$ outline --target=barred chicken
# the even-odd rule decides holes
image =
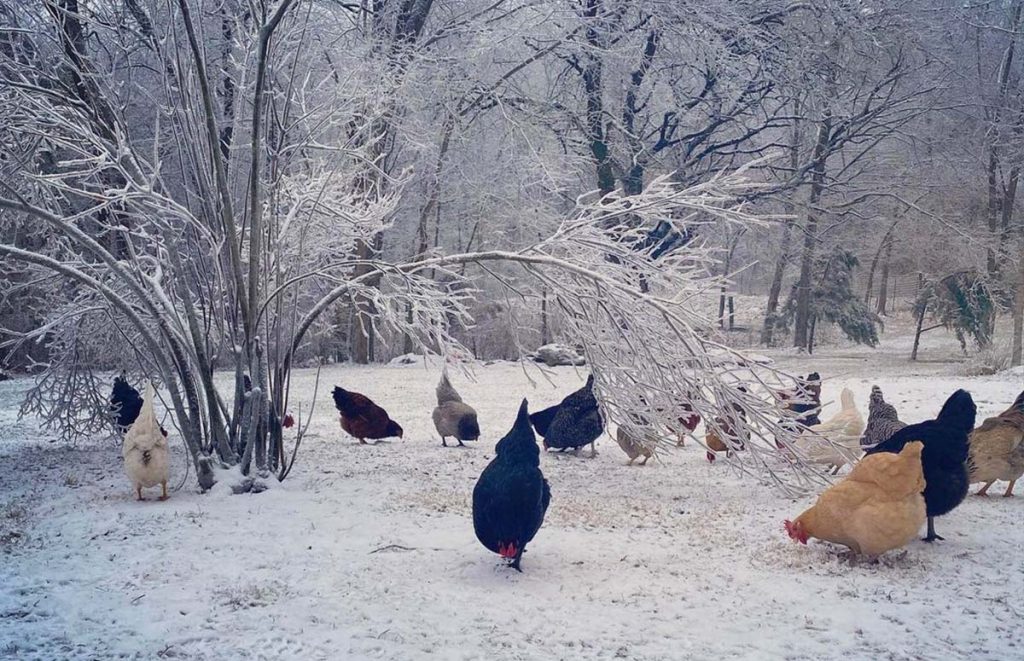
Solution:
[[[922,493],[926,487],[922,466],[922,442],[912,441],[903,445],[898,455],[889,453],[869,455],[856,465],[847,477],[821,494],[815,504],[793,521],[785,520],[785,528],[791,538],[803,544],[811,537],[849,547],[856,554],[875,556],[904,546],[914,538],[926,520],[926,505]]]
[[[860,440],[860,445],[865,451],[887,440],[907,424],[899,420],[895,407],[885,401],[881,389],[873,384],[869,402],[869,416],[863,435]]]
[[[989,488],[997,480],[1009,481],[1009,485],[1002,496],[1011,498],[1016,481],[1024,474],[1024,392],[1020,392],[1012,406],[998,416],[986,419],[971,435],[969,465],[971,482],[985,482],[984,486],[976,494],[985,497]]]
[[[446,438],[452,435],[457,441],[459,447],[465,447],[463,441],[474,441],[479,439],[480,431],[476,411],[471,407],[463,402],[460,396],[451,384],[445,370],[436,389],[437,404],[432,415],[435,427],[442,439],[442,445],[447,447]]]
[[[122,451],[125,471],[136,492],[138,500],[143,500],[142,489],[159,485],[162,489],[161,501],[168,498],[167,486],[170,465],[168,443],[154,412],[155,391],[151,383],[147,385],[144,402],[136,419],[124,436]]]

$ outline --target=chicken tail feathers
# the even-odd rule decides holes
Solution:
[[[1017,397],[1014,402],[1011,406],[1011,410],[1015,411],[1020,414],[1024,415],[1024,391],[1022,391]]]
[[[351,393],[341,388],[336,386],[332,392],[332,396],[337,410],[344,414],[353,414],[353,402],[351,397]]]
[[[151,419],[155,419],[154,405],[155,395],[155,390],[151,382],[147,381],[145,395],[140,413],[140,417]]]
[[[438,406],[450,401],[461,402],[462,399],[449,380],[447,372],[447,368],[445,368],[442,373],[440,381],[436,388],[436,395]]]

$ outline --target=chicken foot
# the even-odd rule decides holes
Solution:
[[[522,570],[520,566],[522,555],[525,549],[524,548],[520,548],[512,561],[509,566],[517,571],[517,572],[522,573]]]
[[[937,540],[943,541],[946,539],[936,534],[934,527],[934,517],[928,517],[927,536],[921,540],[930,543]]]

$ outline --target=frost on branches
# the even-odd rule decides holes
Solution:
[[[424,248],[406,262],[381,250],[382,236],[399,215],[407,180],[384,166],[396,111],[380,91],[401,86],[406,67],[383,67],[376,85],[344,85],[331,61],[305,49],[318,14],[288,11],[296,5],[286,0],[268,14],[229,26],[223,46],[244,72],[232,80],[230,107],[224,103],[224,82],[210,65],[190,2],[181,2],[165,16],[134,15],[140,30],[87,59],[75,39],[76,14],[63,15],[56,35],[66,48],[40,47],[15,30],[0,49],[0,219],[0,253],[5,292],[24,291],[42,322],[31,329],[7,328],[12,347],[42,342],[54,347],[26,406],[69,434],[86,432],[105,406],[94,370],[127,368],[158,383],[172,418],[165,423],[183,440],[202,489],[212,487],[219,467],[236,467],[252,480],[287,477],[298,455],[315,403],[291,401],[290,372],[305,347],[333,325],[339,305],[355,310],[355,334],[368,340],[401,337],[435,351],[461,350],[457,330],[472,325],[471,306],[484,286],[536,305],[542,292],[565,334],[584,346],[607,419],[641,421],[665,436],[689,407],[729,444],[745,437],[746,452],[732,455],[735,466],[774,482],[793,486],[817,478],[796,458],[775,450],[774,437],[784,437],[775,391],[794,388],[794,380],[725,347],[692,302],[720,287],[715,252],[700,241],[698,228],[712,222],[746,226],[763,223],[738,203],[756,187],[741,169],[684,189],[666,174],[631,194],[583,195],[560,222],[552,216],[538,239],[453,254]],[[214,384],[217,369],[234,374],[229,393]],[[288,411],[302,411],[297,425],[286,432],[281,422]],[[745,419],[723,425],[739,407]],[[131,69],[137,78],[111,73]]]

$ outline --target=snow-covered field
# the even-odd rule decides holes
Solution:
[[[470,491],[525,395],[534,409],[554,402],[581,382],[584,373],[562,368],[533,387],[518,364],[475,367],[475,384],[459,372],[452,376],[464,398],[479,410],[485,439],[469,449],[442,448],[429,421],[438,369],[419,367],[330,368],[324,372],[314,426],[290,480],[258,495],[197,494],[191,476],[168,502],[136,502],[121,471],[118,447],[108,438],[72,450],[49,442],[30,420],[16,421],[16,408],[25,380],[0,385],[0,657],[23,659],[429,659],[681,659],[686,658],[1011,659],[1024,655],[1024,499],[972,498],[936,525],[948,541],[930,545],[918,542],[874,565],[850,565],[825,544],[795,545],[783,534],[781,522],[811,504],[813,495],[794,501],[736,474],[725,462],[708,465],[702,449],[692,445],[645,467],[625,467],[625,457],[610,438],[600,440],[598,458],[544,455],[541,465],[552,486],[553,501],[544,526],[523,560],[523,575],[509,570],[475,541],[470,514]],[[834,400],[843,385],[853,388],[864,416],[870,385],[878,382],[906,422],[932,417],[949,391],[966,386],[976,397],[980,418],[1004,410],[1024,384],[1022,373],[965,379],[957,364],[939,361],[907,363],[908,343],[901,340],[874,351],[846,349],[807,358],[773,353],[779,364],[801,374],[816,368],[825,377],[824,400]],[[339,430],[328,390],[335,382],[365,393],[386,407],[406,429],[405,440],[362,447]],[[181,480],[185,463],[182,446],[175,444],[175,484]],[[312,393],[313,372],[301,372],[303,390]],[[931,358],[950,354],[948,343],[932,350]]]

